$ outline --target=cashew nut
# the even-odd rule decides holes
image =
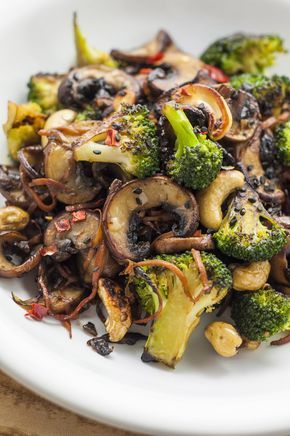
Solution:
[[[244,175],[240,172],[236,170],[231,170],[227,171],[221,171],[213,182],[206,188],[198,193],[197,198],[198,206],[199,204],[200,220],[201,224],[208,228],[215,230],[218,230],[222,222],[223,216],[221,207],[226,198],[234,191],[244,185]]]
[[[260,289],[264,286],[268,279],[270,272],[271,266],[269,261],[260,261],[256,262],[253,262],[249,264],[241,265],[235,265],[232,273],[233,277],[233,288],[238,291],[254,291]]]
[[[74,111],[70,109],[63,109],[53,113],[46,121],[44,126],[44,130],[49,130],[55,128],[67,126],[72,123],[75,119],[77,115],[78,114]],[[41,142],[43,147],[45,147],[46,146],[48,141],[47,137],[43,135],[41,138]]]
[[[29,222],[30,217],[28,213],[22,209],[18,207],[14,206],[8,206],[0,209],[0,231],[14,231],[21,230],[25,228]]]
[[[236,355],[240,346],[241,346],[243,341],[241,337],[237,331],[231,324],[223,322],[213,322],[205,328],[205,336],[218,354],[224,357],[232,357]]]

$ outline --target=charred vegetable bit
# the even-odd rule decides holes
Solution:
[[[98,337],[94,338],[93,338],[87,341],[87,344],[92,347],[92,349],[102,356],[107,356],[112,353],[114,348],[110,346],[107,340],[102,337],[98,338]]]
[[[201,57],[204,62],[222,69],[226,74],[231,75],[242,73],[260,73],[275,63],[276,53],[285,53],[283,41],[278,35],[254,35],[238,33],[218,40],[211,44],[204,52]]]
[[[281,163],[286,167],[290,167],[290,121],[287,122],[279,126],[275,131],[275,137],[278,156]]]
[[[98,135],[91,141],[75,148],[74,156],[77,161],[84,161],[104,163],[117,163],[126,173],[139,178],[150,177],[159,171],[159,160],[158,139],[155,124],[151,121],[149,110],[144,106],[138,105],[130,107],[124,107],[118,116],[113,119],[110,128],[105,130],[105,133]]]
[[[228,256],[232,256],[238,259],[249,261],[257,261],[271,259],[286,243],[286,233],[278,223],[269,214],[261,203],[257,194],[252,189],[248,188],[236,195],[229,206],[228,211],[217,233],[213,235],[218,248]]]
[[[206,134],[198,133],[196,134],[189,120],[183,110],[174,108],[171,104],[166,104],[163,108],[163,113],[170,123],[176,136],[175,149],[175,153],[171,160],[167,163],[167,171],[170,176],[179,183],[184,185],[189,188],[196,189],[202,189],[208,186],[216,177],[221,168],[222,162],[222,151],[215,142],[207,138]]]
[[[231,78],[231,84],[235,89],[239,89],[251,93],[257,100],[261,114],[265,117],[273,115],[276,116],[281,113],[284,104],[290,105],[290,81],[288,77],[275,75],[270,77],[260,74],[242,74]]]
[[[290,299],[269,287],[255,292],[252,291],[240,293],[236,293],[232,302],[232,308],[231,315],[240,333],[250,340],[257,341],[265,341],[275,334],[290,330]]]
[[[231,286],[231,274],[223,264],[216,256],[206,253],[201,253],[201,257],[211,287],[205,292],[200,271],[191,253],[186,253],[174,256],[161,256],[157,258],[174,264],[183,272],[187,279],[193,297],[197,299],[195,303],[191,301],[185,293],[181,282],[172,271],[161,268],[153,268],[143,267],[163,297],[163,308],[153,325],[143,353],[143,360],[150,358],[164,363],[173,368],[183,355],[190,335],[200,321],[200,317],[204,311],[211,311],[215,305],[221,301],[226,295]],[[152,311],[156,310],[156,300],[151,288],[142,279],[133,277],[133,287],[141,299],[144,309]]]

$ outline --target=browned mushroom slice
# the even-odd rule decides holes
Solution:
[[[270,180],[265,177],[265,172],[261,162],[260,153],[261,130],[259,127],[253,136],[250,140],[235,147],[236,159],[241,162],[252,180],[254,185],[257,184],[257,191],[262,201],[269,203],[282,204],[285,199],[285,194],[281,188],[279,183],[276,179]]]
[[[72,109],[81,109],[91,104],[95,107],[105,111],[105,115],[113,111],[119,110],[122,103],[133,104],[137,101],[140,91],[139,84],[134,78],[123,71],[102,65],[95,66],[93,65],[81,68],[72,70],[62,82],[59,88],[58,97],[61,104]]]
[[[116,283],[109,279],[101,278],[98,283],[98,294],[101,300],[104,305],[108,315],[105,324],[106,330],[109,335],[109,340],[113,342],[118,342],[125,336],[132,323],[131,308],[128,299],[125,295],[125,291]]]
[[[82,163],[78,163],[74,160],[72,148],[69,143],[58,143],[52,140],[51,139],[45,149],[44,155],[45,175],[47,177],[63,184],[63,189],[58,189],[55,194],[57,199],[61,202],[67,204],[84,203],[93,199],[100,190],[101,186],[97,184],[90,173],[91,166],[87,166]],[[86,173],[86,168],[88,171],[88,176]]]
[[[261,117],[258,104],[255,98],[250,94],[240,90],[238,91],[223,83],[215,88],[218,92],[225,100],[231,112],[233,121],[231,128],[226,134],[224,139],[233,142],[240,142],[248,140],[252,138],[260,122]]]
[[[201,84],[196,84],[190,83],[177,88],[168,93],[161,101],[161,103],[168,99],[173,100],[182,105],[186,109],[195,108],[200,109],[206,112],[208,119],[208,129],[210,137],[215,140],[219,140],[227,134],[231,128],[232,122],[232,116],[229,108],[223,97],[214,89],[208,86]]]
[[[161,54],[165,52],[168,48],[173,46],[173,42],[169,34],[165,30],[160,30],[153,39],[141,46],[137,48],[130,51],[122,51],[114,49],[111,52],[112,57],[119,61],[124,62],[131,64],[150,64],[154,59],[157,60],[158,56],[161,57]]]
[[[185,237],[183,238],[179,237],[175,237],[171,231],[170,233],[162,235],[154,240],[151,247],[155,252],[163,254],[172,254],[182,252],[189,250],[194,249],[201,251],[207,251],[215,249],[214,241],[211,235],[207,234],[198,236]]]
[[[49,297],[50,309],[52,313],[57,314],[67,314],[71,312],[78,304],[82,299],[85,292],[83,288],[76,286],[68,286],[61,289],[51,290],[49,293]],[[35,303],[45,306],[45,303],[43,298],[40,293],[37,297],[34,297],[26,300],[22,300],[13,293],[13,300],[21,307],[26,310],[30,310]]]
[[[124,261],[125,259],[138,260],[147,256],[150,252],[150,241],[139,239],[139,232],[141,221],[140,214],[147,210],[154,208],[161,208],[166,211],[171,213],[175,223],[172,229],[175,236],[186,236],[192,234],[196,227],[198,222],[198,207],[195,198],[190,192],[174,183],[170,178],[163,176],[155,176],[141,180],[134,180],[125,184],[122,187],[116,186],[111,190],[104,207],[103,216],[103,225],[109,249],[118,261]]]
[[[283,249],[271,259],[271,278],[279,285],[284,286],[290,289],[290,236],[287,237],[287,243]]]
[[[28,198],[23,188],[20,177],[19,170],[14,167],[4,165],[0,165],[0,193],[7,199],[8,203],[26,209],[28,208],[31,202]]]
[[[79,211],[74,213],[62,213],[52,220],[47,227],[44,236],[44,242],[46,247],[51,249],[53,259],[59,262],[61,262],[69,258],[72,254],[76,254],[81,250],[85,250],[96,247],[99,244],[101,235],[100,220],[97,214],[89,211],[82,211],[81,220]]]
[[[24,243],[28,241],[25,236],[20,233],[15,231],[9,232],[4,232],[0,234],[0,277],[5,277],[9,278],[14,277],[19,277],[35,268],[39,263],[41,259],[41,248],[39,247],[32,251],[28,255],[23,251],[22,253],[21,246],[21,241],[25,246],[25,250],[30,247]],[[17,255],[20,253],[21,257]]]

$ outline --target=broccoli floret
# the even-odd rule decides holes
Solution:
[[[77,64],[79,67],[94,64],[100,64],[115,68],[117,67],[117,62],[107,53],[97,49],[90,47],[86,39],[81,31],[77,21],[77,15],[78,14],[74,13],[73,22],[74,35],[76,52],[77,56]]]
[[[9,152],[13,160],[17,160],[17,153],[22,147],[39,143],[40,139],[38,132],[44,125],[46,117],[42,112],[40,106],[36,103],[31,102],[24,104],[19,104],[9,101],[8,104],[8,117],[7,121],[3,126],[3,128],[7,138]]]
[[[147,341],[143,355],[143,360],[150,358],[164,363],[173,368],[183,355],[190,335],[199,322],[201,315],[204,311],[209,311],[224,298],[231,286],[232,280],[230,272],[217,257],[212,254],[203,252],[200,256],[206,270],[211,290],[203,293],[195,303],[185,294],[184,289],[178,277],[170,270],[157,267],[142,267],[162,296],[163,306],[161,311],[154,323]],[[181,269],[186,277],[190,287],[190,291],[193,297],[197,297],[203,290],[203,286],[198,268],[191,253],[187,252],[180,255],[165,255],[156,257],[174,264]],[[135,289],[143,303],[143,307],[150,313],[155,313],[159,305],[154,293],[146,281],[139,277],[135,277],[131,288]]]
[[[260,111],[263,116],[277,116],[280,114],[283,104],[290,101],[290,82],[289,78],[285,76],[273,75],[272,77],[268,77],[261,74],[244,74],[231,77],[231,85],[236,89],[240,89],[250,93],[256,98],[259,105]]]
[[[287,121],[275,129],[275,137],[278,157],[282,164],[287,167],[290,167],[290,121]]]
[[[29,90],[28,95],[28,100],[35,103],[39,104],[42,109],[45,113],[51,113],[57,110],[58,106],[58,89],[63,77],[62,75],[52,74],[41,74],[41,73],[31,77],[28,86]]]
[[[259,73],[263,72],[265,68],[269,67],[275,63],[276,53],[285,53],[286,51],[283,45],[283,41],[278,35],[251,35],[239,33],[218,40],[211,44],[204,52],[201,57],[201,58],[205,63],[216,66],[223,70],[226,74],[231,75],[242,73]]]
[[[202,189],[206,187],[215,179],[221,168],[222,162],[222,151],[215,142],[207,138],[206,134],[197,133],[196,135],[191,124],[183,110],[177,109],[170,104],[166,104],[163,108],[163,113],[170,123],[176,136],[175,151],[173,158],[168,161],[166,170],[169,175],[180,184],[192,189]]]
[[[284,295],[277,292],[271,288],[266,288],[255,292],[251,291],[245,292],[236,292],[233,299],[232,304],[231,315],[239,332],[249,340],[258,341],[264,341],[273,335],[284,331],[290,329],[290,300]]]
[[[150,117],[150,113],[146,106],[138,105],[134,106],[125,106],[117,115],[112,118],[111,127],[106,127],[104,132],[96,136],[93,141],[88,142],[75,149],[74,155],[76,160],[81,161],[85,161],[117,164],[127,173],[138,178],[150,177],[159,171],[159,144],[156,127]]]
[[[219,229],[214,235],[217,246],[221,251],[227,255],[246,261],[260,261],[270,259],[281,250],[286,243],[286,233],[268,213],[263,206],[259,199],[258,195],[248,187],[245,192],[239,192],[234,198],[231,203]]]

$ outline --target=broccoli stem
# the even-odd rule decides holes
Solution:
[[[103,163],[108,163],[125,164],[128,162],[128,158],[126,155],[126,153],[121,151],[120,147],[114,146],[110,146],[90,141],[90,142],[86,143],[75,149],[74,154],[74,159],[78,161],[98,162]]]
[[[198,138],[194,132],[193,128],[183,110],[177,109],[168,104],[163,107],[163,113],[166,117],[171,125],[177,138],[176,141],[176,150],[175,157],[180,158],[183,154],[185,148],[197,146],[199,142]]]

